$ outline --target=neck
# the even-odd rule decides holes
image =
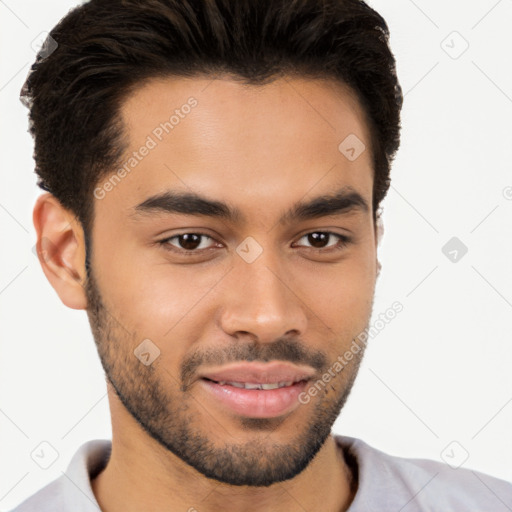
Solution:
[[[144,432],[119,403],[114,404],[115,400],[111,400],[112,418],[112,449],[111,456],[104,470],[91,482],[93,491],[103,512],[133,512],[144,510],[155,512],[191,511],[212,512],[220,510],[227,512],[260,511],[286,512],[305,511],[340,512],[346,510],[353,498],[353,487],[351,483],[351,473],[345,461],[342,450],[331,435],[306,469],[292,479],[265,487],[235,486],[208,479],[163,447]]]

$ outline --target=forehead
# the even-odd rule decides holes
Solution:
[[[193,192],[233,203],[238,198],[238,206],[262,205],[262,200],[269,206],[297,200],[308,194],[321,195],[346,185],[364,194],[370,204],[373,178],[369,132],[364,111],[349,87],[331,81],[284,77],[264,85],[247,85],[231,78],[182,78],[171,77],[151,80],[134,91],[122,105],[121,114],[128,140],[128,148],[123,162],[126,176],[107,197],[109,201],[121,201],[126,208],[137,205],[146,198],[170,189]],[[348,159],[339,145],[354,137],[367,148],[354,160]]]

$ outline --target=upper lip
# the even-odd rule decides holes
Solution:
[[[274,361],[276,362],[263,363],[249,362],[228,364],[221,367],[216,367],[204,372],[200,373],[200,378],[206,378],[218,382],[230,382],[255,383],[267,384],[285,382],[298,382],[304,380],[308,380],[314,375],[314,371],[310,366],[298,365],[286,362]]]

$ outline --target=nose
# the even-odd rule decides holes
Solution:
[[[294,336],[301,337],[306,330],[307,322],[306,306],[300,297],[300,290],[294,289],[289,273],[283,269],[283,265],[279,266],[271,256],[269,251],[264,251],[256,261],[248,263],[240,258],[234,263],[235,267],[224,284],[222,299],[221,324],[223,331],[234,337],[249,336],[262,343],[275,341],[279,338],[287,336]]]

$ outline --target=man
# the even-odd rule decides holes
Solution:
[[[512,484],[464,469],[455,470],[438,462],[391,457],[354,438],[331,435],[331,428],[347,399],[363,356],[379,265],[376,252],[381,228],[378,208],[389,187],[389,167],[398,147],[402,96],[389,46],[386,22],[361,1],[115,1],[91,1],[71,11],[52,31],[26,82],[22,98],[29,107],[39,185],[46,190],[33,208],[42,270],[66,306],[86,310],[107,381],[112,420],[113,442],[93,440],[80,447],[64,475],[21,504],[15,511],[221,511],[511,510]]]

